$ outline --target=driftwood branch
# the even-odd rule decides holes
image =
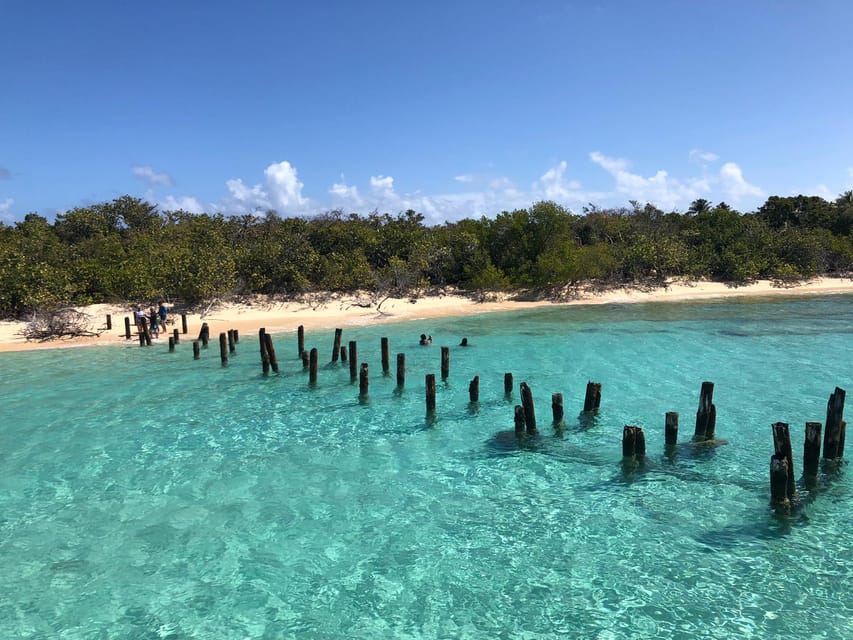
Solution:
[[[28,341],[35,341],[44,342],[66,338],[85,337],[93,337],[101,334],[91,329],[92,318],[88,315],[73,308],[61,308],[55,310],[34,312],[31,319],[20,333]]]

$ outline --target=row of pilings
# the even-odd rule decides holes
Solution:
[[[846,391],[836,387],[827,404],[825,436],[822,440],[822,422],[805,421],[802,486],[814,488],[820,470],[821,444],[824,464],[837,466],[843,458],[846,428],[843,413]],[[774,452],[770,460],[770,483],[771,505],[780,513],[788,513],[801,502],[797,485],[788,423],[776,422],[771,425]],[[706,446],[726,443],[716,438],[716,407],[713,402],[714,382],[704,381],[701,386],[693,436],[690,445]],[[342,328],[334,331],[331,362],[348,363],[351,383],[358,380],[360,401],[365,402],[369,395],[369,368],[366,362],[359,363],[357,341],[350,341],[346,347],[342,345]],[[520,439],[535,437],[539,434],[532,390],[526,382],[520,382],[519,389],[521,404],[513,407],[514,434]],[[646,457],[645,431],[638,425],[624,425],[622,433],[622,461],[624,469],[632,469],[643,465]],[[297,330],[297,351],[312,387],[318,384],[319,352],[317,348],[306,349],[304,328],[301,324]],[[278,361],[271,335],[262,327],[258,332],[261,369],[263,376],[279,373]],[[599,410],[602,396],[602,383],[587,382],[581,416],[595,415]],[[672,453],[678,444],[679,413],[670,411],[664,415],[664,436],[666,452]],[[240,334],[235,328],[219,334],[220,359],[223,367],[228,365],[229,357],[235,353]],[[432,423],[436,416],[436,375],[425,373],[425,398],[426,416]],[[552,423],[555,429],[561,429],[564,419],[563,394],[554,392],[551,397]],[[209,346],[210,334],[208,323],[203,323],[196,340],[192,340],[193,358],[199,360],[202,348]],[[396,356],[396,381],[398,388],[404,387],[406,378],[406,355],[399,352]],[[440,378],[445,382],[450,374],[450,347],[442,346],[440,350]],[[180,335],[188,332],[186,314],[181,314],[181,332],[175,327],[168,339],[169,351],[173,352],[180,341]],[[388,337],[381,337],[381,364],[383,375],[390,375],[390,353]],[[146,320],[141,318],[137,326],[140,346],[151,346],[151,336]],[[479,403],[479,375],[469,382],[469,403]],[[513,373],[504,373],[504,397],[510,398],[514,389]],[[130,318],[125,317],[126,340],[132,339]],[[107,324],[111,326],[111,317],[107,315]]]

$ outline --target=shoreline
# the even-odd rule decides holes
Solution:
[[[723,298],[804,296],[809,295],[853,294],[853,279],[820,277],[792,287],[780,287],[767,280],[736,287],[716,282],[672,282],[663,287],[650,290],[622,288],[598,292],[583,292],[575,299],[563,301],[518,301],[505,299],[487,302],[478,302],[457,294],[423,296],[415,300],[390,298],[383,303],[379,311],[373,306],[368,308],[356,293],[330,298],[323,301],[282,301],[260,297],[251,302],[218,304],[205,312],[187,313],[188,335],[197,335],[203,322],[208,322],[213,340],[221,332],[234,328],[247,335],[263,327],[270,333],[295,332],[299,325],[312,330],[420,320],[529,309],[538,307],[644,303],[653,302],[684,302]],[[124,316],[132,317],[130,305],[97,304],[78,308],[92,318],[92,328],[101,335],[41,342],[27,341],[21,334],[27,323],[20,321],[0,321],[0,353],[31,350],[129,344],[125,337]],[[180,325],[180,318],[154,342],[166,344],[173,328]],[[107,331],[105,327],[107,313],[112,316],[112,329]]]

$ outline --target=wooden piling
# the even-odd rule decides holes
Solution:
[[[843,413],[846,391],[843,389],[836,387],[834,391],[830,396],[827,406],[823,447],[823,459],[832,459],[841,458],[843,453],[843,440],[842,435]]]
[[[180,343],[179,332],[179,331],[176,327],[173,331],[173,336],[172,336],[176,345]]]
[[[219,337],[220,357],[222,366],[227,366],[228,362],[228,358],[227,335],[225,332],[220,332]]]
[[[347,347],[341,346],[340,349],[340,359],[342,363],[348,362],[347,361],[347,351],[348,351]]]
[[[645,458],[645,436],[642,428],[634,425],[625,425],[623,429],[622,450],[623,460],[635,461],[640,462]]]
[[[531,435],[536,434],[537,433],[537,429],[532,392],[526,382],[522,382],[520,385],[520,394],[525,417],[525,422],[526,432]]]
[[[188,332],[187,319],[186,313],[182,313],[181,318],[182,334],[187,334]]]
[[[381,345],[381,364],[383,375],[388,375],[390,370],[389,355],[389,341],[387,337],[381,337],[380,341]]]
[[[342,333],[342,328],[336,328],[335,333],[333,346],[332,361],[333,363],[338,361],[341,343]]]
[[[775,454],[771,456],[770,467],[770,477],[771,503],[777,510],[786,511],[790,510],[790,501],[788,495],[788,480],[789,472],[787,458],[783,455]]]
[[[227,333],[228,346],[229,352],[231,354],[235,353],[235,343],[234,330],[230,328]]]
[[[714,440],[715,434],[716,408],[712,401],[713,397],[714,386],[714,382],[704,381],[701,386],[699,407],[697,411],[694,438],[696,440]]]
[[[795,472],[793,462],[789,428],[788,423],[779,422],[772,424],[772,429],[774,448],[774,455],[784,457],[787,463],[787,497],[790,499],[796,497],[795,477],[794,479]]]
[[[601,394],[601,383],[596,383],[588,381],[586,389],[583,409],[583,413],[587,413],[596,411],[600,408]]]
[[[149,328],[147,318],[141,318],[139,327],[140,335],[140,346],[151,346],[151,337]]]
[[[433,415],[436,410],[436,379],[435,374],[426,374],[425,378],[426,388],[426,409],[428,415]]]
[[[513,378],[513,374],[508,372],[504,374],[504,392],[506,396],[511,396],[513,392],[514,385]]]
[[[318,361],[318,352],[316,348],[312,348],[309,353],[309,384],[316,385],[317,381]]]
[[[358,374],[357,353],[357,341],[349,341],[349,369],[351,382],[355,380]]]
[[[552,415],[554,424],[559,425],[563,421],[564,415],[563,397],[562,393],[552,393]]]
[[[441,376],[443,381],[447,380],[449,375],[450,363],[450,352],[449,347],[445,346],[441,346]]]
[[[397,387],[401,388],[405,386],[405,376],[406,372],[405,357],[405,353],[398,353],[396,356],[396,377]]]
[[[672,447],[677,444],[678,434],[678,428],[679,414],[676,412],[667,412],[665,415],[665,445],[668,447]]]
[[[359,371],[359,395],[361,399],[366,399],[368,396],[369,381],[368,374],[368,363],[361,363]]]
[[[200,358],[200,347],[199,342],[198,340],[194,340],[192,344],[193,346],[193,354],[194,360],[199,360]]]
[[[472,403],[477,403],[479,400],[479,376],[475,376],[469,383],[469,401]]]
[[[822,424],[819,422],[805,422],[805,433],[803,463],[803,475],[809,477],[815,477],[818,473],[821,448],[821,434]]]
[[[125,326],[125,332],[126,340],[130,340],[132,336],[131,329],[131,324],[129,316],[124,318]]]
[[[520,405],[516,405],[514,408],[514,422],[515,432],[516,436],[520,436],[524,435],[525,431],[525,421],[524,408]]]
[[[112,330],[112,321],[111,314],[106,314],[106,327],[107,331]]]
[[[304,336],[304,326],[299,324],[297,331],[297,337],[298,357],[302,358],[304,351],[305,353]]]
[[[199,339],[203,348],[207,348],[209,340],[209,326],[205,321],[202,325],[199,335]]]
[[[303,365],[304,368],[308,368],[309,364],[309,354],[307,351],[303,350],[301,354],[302,361]]]
[[[267,351],[266,334],[265,328],[260,328],[258,331],[259,344],[260,358],[261,356],[262,372],[265,377],[269,374],[270,364],[269,355]]]
[[[231,330],[233,331],[233,336],[235,345],[239,343],[239,330],[235,328],[235,329]]]
[[[278,373],[279,371],[276,354],[272,340],[271,334],[265,333],[264,336],[265,345],[267,354],[269,359],[270,365],[274,373]]]
[[[175,350],[175,344],[174,337],[170,336],[168,341],[169,347],[169,352],[174,352]]]

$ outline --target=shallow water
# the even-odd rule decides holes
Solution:
[[[823,478],[792,517],[778,517],[768,508],[772,422],[790,422],[796,468],[801,469],[804,421],[824,421],[828,396],[837,385],[850,390],[853,377],[851,296],[822,298],[570,307],[344,330],[371,373],[369,398],[363,402],[345,364],[330,365],[333,331],[309,332],[305,344],[320,351],[319,383],[311,389],[297,354],[295,332],[275,336],[281,374],[262,378],[256,336],[243,335],[227,368],[221,367],[216,341],[194,362],[188,338],[172,354],[162,345],[41,351],[0,355],[0,637],[7,638],[813,638],[853,638],[853,557],[853,480],[845,465]],[[714,381],[718,436],[729,444],[703,449],[689,446],[702,380]],[[540,437],[520,443],[510,435],[520,381],[527,381],[535,397]],[[643,468],[625,470],[621,462],[621,432],[626,423],[644,427],[649,455]],[[425,373],[440,373],[440,345],[451,346],[451,376],[438,384],[436,420],[425,418]],[[602,409],[592,421],[578,418],[587,380],[602,382]],[[681,413],[680,445],[675,455],[664,455],[663,424],[667,410]],[[561,431],[551,425],[550,396],[563,392],[567,418]],[[391,376],[382,376],[379,343],[383,335],[391,342]],[[407,385],[396,390],[395,355],[407,354]],[[480,375],[480,403],[470,407],[467,382]],[[513,372],[517,388],[510,399],[503,394],[503,373]],[[422,331],[436,338],[431,348],[416,345]],[[455,346],[466,335],[472,347]]]

